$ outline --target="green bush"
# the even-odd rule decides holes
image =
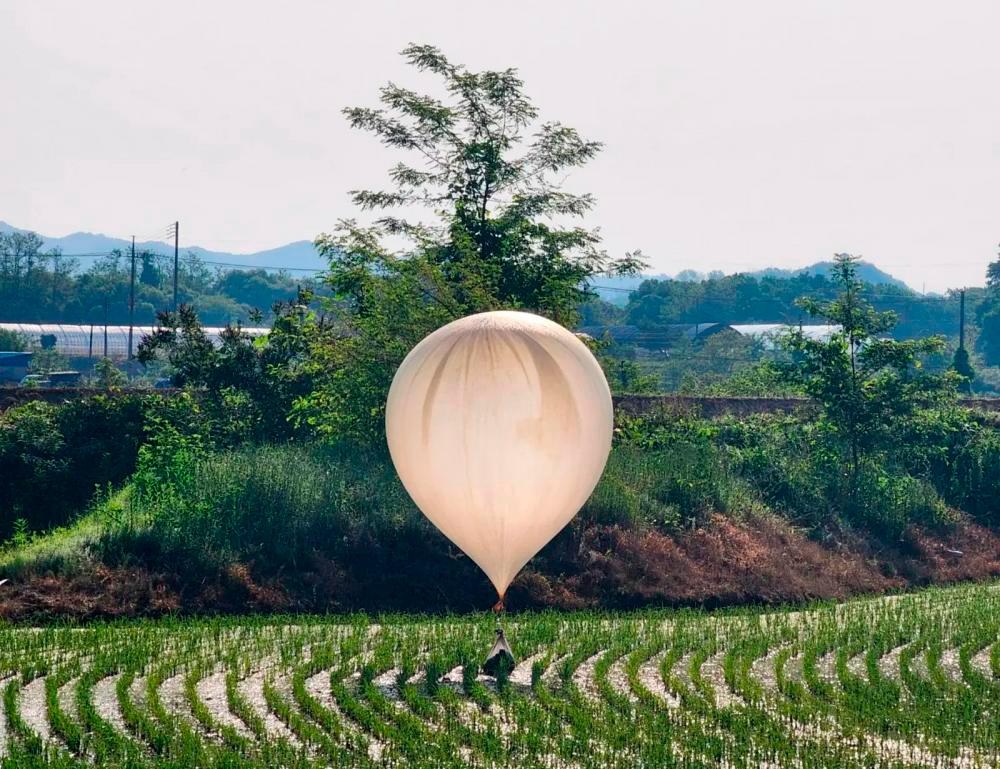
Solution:
[[[830,494],[836,487],[841,469],[834,457],[823,433],[814,423],[806,423],[790,417],[768,415],[739,420],[731,419],[724,421],[721,437],[731,448],[730,454],[735,470],[757,493],[769,507],[801,526],[817,529],[834,514],[835,496]]]
[[[656,498],[655,491],[657,480],[665,461],[669,461],[662,452],[647,452],[634,447],[620,446],[613,450],[602,478],[581,513],[582,519],[600,524],[622,526],[628,528],[653,525],[668,529],[681,525],[681,511],[674,505],[665,504]]]
[[[757,501],[757,496],[742,479],[735,475],[723,450],[707,441],[680,440],[649,450],[635,445],[619,445],[612,451],[604,475],[582,512],[583,519],[597,523],[620,525],[625,527],[652,526],[668,531],[704,522],[714,511],[739,516],[753,508]]]
[[[0,351],[11,352],[19,352],[27,350],[29,346],[29,341],[27,337],[15,331],[4,329],[0,329]]]
[[[866,465],[861,467],[853,489],[845,495],[845,513],[851,522],[883,535],[897,538],[908,525],[914,523],[933,526],[939,526],[950,521],[948,510],[932,485],[925,481],[902,474],[887,473],[882,468]]]
[[[158,428],[150,443],[142,452],[128,529],[111,536],[104,545],[109,551],[122,552],[130,547],[121,538],[139,535],[165,553],[179,553],[196,560],[217,563],[260,559],[274,567],[293,566],[314,551],[333,554],[360,540],[389,541],[419,530],[424,537],[428,526],[409,500],[384,457],[350,454],[331,447],[292,444],[250,447],[209,454],[197,438],[178,434],[167,425]]]
[[[995,525],[1000,524],[1000,433],[995,429],[979,429],[956,450],[954,458],[950,465],[950,476],[947,480],[946,495],[950,502],[986,524]]]
[[[30,530],[36,531],[64,524],[84,509],[93,498],[97,487],[124,482],[134,470],[139,446],[143,438],[143,426],[148,395],[123,395],[116,397],[98,396],[57,405],[34,401],[0,413],[0,540],[10,536],[15,519],[23,519]]]

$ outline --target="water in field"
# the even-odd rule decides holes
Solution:
[[[345,766],[516,767],[990,767],[1000,763],[1000,592],[996,585],[947,589],[785,612],[550,614],[516,616],[505,624],[519,665],[500,681],[480,674],[478,667],[494,636],[491,618],[300,618],[138,623],[70,629],[0,629],[0,753],[4,767],[340,767]]]

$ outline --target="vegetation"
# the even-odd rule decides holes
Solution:
[[[167,371],[177,392],[128,392],[111,360],[94,368],[103,395],[56,403],[33,402],[0,412],[0,615],[14,620],[130,618],[126,623],[28,629],[0,624],[0,769],[313,767],[640,766],[978,767],[996,764],[1000,742],[1000,592],[993,583],[788,611],[775,605],[1000,577],[1000,425],[994,416],[962,408],[956,394],[989,377],[969,350],[1000,362],[1000,260],[977,309],[979,339],[952,355],[940,330],[958,302],[861,284],[855,258],[838,254],[831,276],[710,276],[706,281],[646,281],[621,309],[595,299],[598,276],[634,274],[643,264],[639,251],[611,259],[583,220],[594,200],[559,186],[566,173],[591,161],[601,146],[560,123],[542,123],[515,70],[471,72],[432,47],[411,45],[402,54],[418,71],[437,79],[442,100],[391,83],[381,90],[381,107],[346,109],[349,122],[412,159],[391,168],[389,190],[354,192],[356,205],[378,216],[369,227],[347,219],[315,243],[331,265],[316,286],[261,272],[214,274],[187,257],[175,312],[156,256],[141,254],[138,321],[159,324],[139,345],[139,363]],[[479,675],[495,620],[443,614],[485,608],[496,596],[482,573],[418,512],[393,471],[384,443],[384,402],[397,366],[419,338],[459,316],[501,308],[532,310],[566,325],[631,326],[632,336],[588,339],[616,393],[686,392],[808,396],[796,412],[706,418],[679,405],[616,413],[614,443],[603,478],[579,514],[521,573],[507,596],[519,613],[504,621],[521,664],[492,678]],[[0,237],[0,313],[83,322],[120,319],[125,285],[121,254],[81,271],[27,233]],[[795,323],[807,314],[836,327],[822,339],[797,330],[767,341],[729,333],[691,334],[683,323],[755,321]],[[236,321],[212,344],[203,324],[266,317],[272,330],[254,338]],[[44,337],[31,365],[42,372],[64,365]],[[269,612],[268,618],[182,619],[177,615],[238,613]],[[718,612],[664,610],[664,606],[741,606]],[[442,614],[420,617],[353,614],[415,610]],[[279,611],[340,613],[338,617],[282,616]],[[399,217],[423,206],[430,222]]]
[[[816,767],[959,767],[992,765],[998,758],[1000,727],[993,709],[1000,683],[1000,597],[995,585],[950,589],[787,612],[576,614],[526,614],[504,623],[520,665],[495,681],[478,675],[480,662],[492,640],[494,624],[490,618],[280,618],[127,624],[33,631],[0,628],[0,666],[15,674],[3,684],[2,708],[9,728],[0,755],[5,769],[16,767],[199,767],[441,766],[603,767],[739,765],[749,760],[761,765],[788,766],[803,760]]]
[[[42,251],[43,241],[35,233],[0,233],[0,322],[128,325],[129,319],[130,254],[115,251],[99,258],[84,269],[79,260],[64,256],[57,250]],[[210,326],[249,320],[255,308],[262,318],[270,318],[272,304],[293,298],[299,288],[309,288],[313,281],[294,278],[285,273],[250,270],[213,269],[193,253],[186,253],[180,260],[178,275],[179,301],[196,306],[203,322]],[[136,253],[137,264],[134,320],[137,325],[152,325],[157,311],[170,307],[173,301],[173,258],[145,252]]]
[[[322,298],[305,289],[272,307],[273,328],[266,337],[252,338],[235,324],[215,347],[207,340],[198,308],[186,303],[159,316],[160,328],[139,346],[139,361],[166,366],[182,395],[105,397],[62,405],[30,404],[0,414],[0,537],[10,538],[0,574],[29,578],[42,567],[69,580],[89,570],[139,567],[174,576],[181,592],[195,579],[206,585],[236,570],[310,606],[325,608],[393,608],[398,584],[453,587],[451,606],[475,606],[483,580],[421,516],[398,485],[386,453],[383,422],[385,396],[399,361],[424,334],[463,314],[502,307],[530,309],[567,324],[603,313],[588,285],[602,272],[629,273],[640,265],[639,253],[613,260],[600,250],[595,231],[565,224],[589,211],[593,199],[558,187],[564,171],[587,163],[601,147],[559,123],[541,123],[515,71],[471,73],[428,46],[410,46],[403,54],[415,68],[440,80],[444,101],[391,84],[381,90],[381,108],[348,108],[347,119],[418,162],[393,166],[389,191],[357,191],[355,203],[382,215],[368,228],[346,220],[316,244],[331,260]],[[688,319],[691,301],[725,300],[743,312],[765,295],[775,308],[809,285],[817,291],[795,306],[840,328],[826,341],[798,333],[768,343],[720,334],[701,340],[674,341],[659,379],[639,352],[606,337],[592,342],[616,392],[654,392],[667,371],[679,389],[753,394],[798,393],[812,396],[818,412],[714,420],[670,412],[619,417],[614,450],[605,477],[577,521],[533,563],[539,580],[522,597],[542,605],[577,600],[603,605],[691,599],[625,584],[613,598],[540,589],[564,576],[584,586],[593,567],[585,548],[607,541],[636,554],[695,532],[770,521],[861,557],[867,542],[879,550],[885,570],[897,569],[922,536],[948,543],[974,526],[996,526],[1000,438],[991,420],[956,407],[958,376],[937,365],[945,350],[941,338],[885,339],[885,332],[900,318],[867,303],[853,257],[842,255],[831,278],[712,278],[702,283],[644,284],[624,312],[638,324]],[[61,526],[60,546],[33,566],[24,555],[27,540],[42,554],[45,530]],[[323,574],[338,573],[339,596],[323,593],[315,586]],[[431,222],[403,220],[393,211],[429,207]],[[963,574],[988,576],[994,567],[987,558]],[[705,358],[705,367],[692,373],[684,351]],[[114,389],[118,378],[102,365],[103,385]],[[617,562],[590,583],[608,585]],[[151,285],[156,267],[150,260],[142,270]],[[27,271],[27,256],[9,263]]]
[[[352,220],[343,220],[335,231],[316,240],[320,252],[331,259],[325,282],[334,295],[325,307],[339,333],[322,336],[309,349],[316,388],[296,402],[295,418],[322,435],[373,443],[381,438],[383,406],[393,374],[407,352],[428,333],[450,321],[475,312],[505,308],[531,310],[571,326],[576,322],[578,304],[592,295],[586,282],[597,274],[637,272],[643,265],[638,252],[614,259],[600,250],[597,232],[580,227],[562,227],[552,222],[582,217],[593,206],[592,196],[565,192],[559,185],[567,170],[582,166],[597,154],[601,144],[583,139],[574,129],[550,121],[541,124],[530,138],[524,136],[539,116],[515,70],[475,73],[453,63],[432,46],[410,45],[402,53],[411,65],[438,78],[449,98],[445,102],[390,83],[381,90],[382,108],[350,108],[344,111],[353,126],[374,134],[383,144],[416,157],[420,165],[397,164],[389,171],[392,187],[386,191],[355,191],[353,200],[361,209],[382,212],[373,226],[362,227]],[[426,207],[433,213],[433,222],[415,222],[393,215],[400,207]],[[392,238],[408,242],[402,251],[391,250]]]
[[[5,329],[0,329],[0,351],[15,352],[21,352],[28,349],[28,341],[19,333]]]
[[[862,298],[860,282],[856,278],[856,259],[845,253],[837,256],[833,275],[842,288],[839,296],[831,301],[820,302],[808,297],[800,301],[804,310],[839,329],[826,340],[813,339],[794,329],[784,344],[792,352],[792,361],[782,369],[788,380],[801,386],[803,391],[823,406],[824,421],[819,426],[837,434],[849,451],[848,457],[852,476],[857,476],[864,458],[893,445],[893,431],[906,428],[906,421],[918,410],[947,400],[958,383],[947,375],[926,374],[922,370],[923,358],[942,351],[945,340],[941,337],[902,341],[879,337],[895,325],[895,314],[877,312]]]
[[[138,450],[143,440],[146,415],[156,406],[154,401],[140,395],[97,397],[56,405],[35,401],[0,413],[0,538],[10,536],[17,520],[33,532],[64,524],[83,510],[102,489],[125,481],[134,470]]]

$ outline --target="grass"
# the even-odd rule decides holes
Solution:
[[[522,665],[502,687],[477,672],[493,636],[493,619],[489,617],[265,617],[121,623],[35,629],[0,626],[0,688],[3,694],[0,764],[3,768],[103,766],[110,769],[194,766],[218,768],[428,766],[621,767],[650,766],[985,767],[1000,761],[1000,717],[994,706],[1000,694],[1000,584],[947,588],[792,611],[733,610],[721,612],[549,613],[519,615],[505,624]],[[216,672],[226,681],[207,700],[202,682]],[[38,717],[48,720],[50,740],[40,738]],[[114,675],[115,686],[99,684]]]

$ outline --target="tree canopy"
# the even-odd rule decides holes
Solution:
[[[334,295],[327,308],[337,318],[342,333],[317,345],[312,357],[319,372],[326,372],[317,391],[299,402],[297,416],[323,432],[371,440],[382,435],[381,414],[392,375],[406,353],[426,334],[445,323],[471,313],[497,309],[531,310],[571,327],[577,320],[580,304],[593,295],[587,284],[598,274],[637,272],[643,265],[639,251],[614,258],[601,249],[598,232],[579,223],[593,206],[593,196],[565,191],[560,184],[568,171],[588,163],[602,147],[559,122],[541,122],[516,70],[474,72],[449,60],[435,47],[411,44],[401,54],[416,70],[434,76],[440,84],[441,98],[390,83],[380,90],[380,106],[347,108],[348,122],[408,157],[389,169],[389,186],[383,190],[355,190],[351,196],[362,212],[375,212],[374,221],[364,226],[353,219],[341,220],[333,232],[317,238],[317,248],[331,261],[326,280]],[[421,211],[430,217],[413,219]]]

